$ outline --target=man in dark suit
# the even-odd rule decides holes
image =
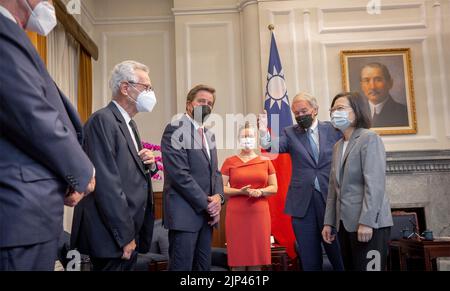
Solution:
[[[291,109],[295,116],[297,124],[285,128],[280,137],[271,141],[266,126],[266,122],[260,122],[261,142],[262,147],[277,153],[289,153],[292,161],[292,174],[285,204],[285,213],[292,217],[292,224],[298,245],[303,271],[322,271],[323,259],[322,246],[324,247],[331,264],[335,270],[343,270],[343,264],[338,243],[324,244],[321,233],[323,227],[326,202],[327,198],[329,177],[331,169],[331,164],[333,145],[343,136],[328,122],[322,122],[317,120],[318,106],[316,98],[306,93],[301,93],[293,98]]]
[[[213,108],[215,100],[215,89],[204,85],[197,85],[187,94],[186,113],[181,118],[167,125],[161,141],[162,155],[164,163],[164,191],[163,195],[164,211],[164,226],[169,229],[169,270],[176,271],[206,271],[211,269],[211,251],[212,229],[219,222],[221,206],[224,202],[222,177],[218,169],[217,153],[214,134],[204,128],[203,124]]]
[[[54,270],[58,239],[62,232],[64,205],[73,206],[95,188],[94,167],[80,146],[82,135],[82,126],[76,111],[54,83],[35,49],[23,29],[26,28],[46,35],[53,27],[52,20],[56,23],[51,4],[40,1],[24,1],[0,0],[0,270]],[[31,11],[40,10],[41,13],[31,15]],[[44,25],[35,25],[38,23],[47,23]]]
[[[112,72],[110,83],[113,99],[108,106],[94,113],[90,118],[85,126],[86,137],[84,143],[84,149],[96,167],[98,184],[96,190],[76,207],[73,220],[71,243],[73,247],[78,249],[81,253],[89,255],[93,264],[94,270],[111,270],[124,271],[133,270],[136,262],[138,252],[143,253],[148,252],[151,242],[154,221],[153,214],[151,175],[157,172],[153,154],[149,149],[143,149],[135,121],[131,119],[139,112],[151,112],[156,103],[156,98],[152,88],[147,66],[133,61],[125,61],[115,66]]]
[[[395,127],[408,126],[409,124],[407,107],[406,106],[395,101],[389,93],[393,86],[393,80],[387,67],[380,63],[370,63],[364,66],[361,71],[360,85],[363,93],[368,98],[373,127]]]

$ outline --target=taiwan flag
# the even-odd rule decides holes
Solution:
[[[274,35],[272,31],[269,62],[268,67],[266,90],[264,108],[267,113],[268,127],[271,134],[272,140],[280,135],[284,128],[293,124],[286,84],[280,58],[277,47]],[[291,160],[289,154],[280,154],[275,156],[272,161],[276,171],[278,186],[278,192],[273,196],[269,197],[269,203],[271,218],[272,234],[278,244],[286,247],[288,255],[292,258],[296,258],[295,245],[295,237],[291,223],[291,217],[284,213],[285,200],[291,176]]]

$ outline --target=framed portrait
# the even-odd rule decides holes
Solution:
[[[398,134],[417,134],[417,127],[412,69],[411,60],[411,53],[409,48],[394,48],[392,49],[348,50],[344,50],[340,52],[342,71],[342,79],[344,91],[355,91],[366,97],[369,102],[370,112],[372,119],[372,128],[381,135]]]

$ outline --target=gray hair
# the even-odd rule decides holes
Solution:
[[[317,110],[319,109],[318,103],[316,98],[310,94],[306,92],[302,92],[300,93],[299,93],[293,98],[292,105],[298,101],[302,100],[307,101],[310,105],[312,107]]]
[[[111,77],[109,82],[109,86],[112,92],[112,96],[115,97],[119,93],[121,82],[138,82],[138,78],[135,74],[135,70],[141,70],[149,74],[149,70],[147,66],[141,63],[132,60],[128,60],[120,63],[115,66],[111,73]]]

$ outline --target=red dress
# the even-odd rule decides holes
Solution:
[[[227,245],[228,261],[229,266],[246,266],[271,265],[271,246],[270,242],[271,228],[271,221],[268,202],[266,197],[255,198],[242,195],[230,196],[227,203],[225,224]],[[244,163],[238,156],[233,156],[225,160],[221,170],[223,175],[229,176],[230,187],[238,189],[248,185],[255,189],[264,188],[268,186],[268,177],[276,172],[270,160],[258,156],[258,157]]]

